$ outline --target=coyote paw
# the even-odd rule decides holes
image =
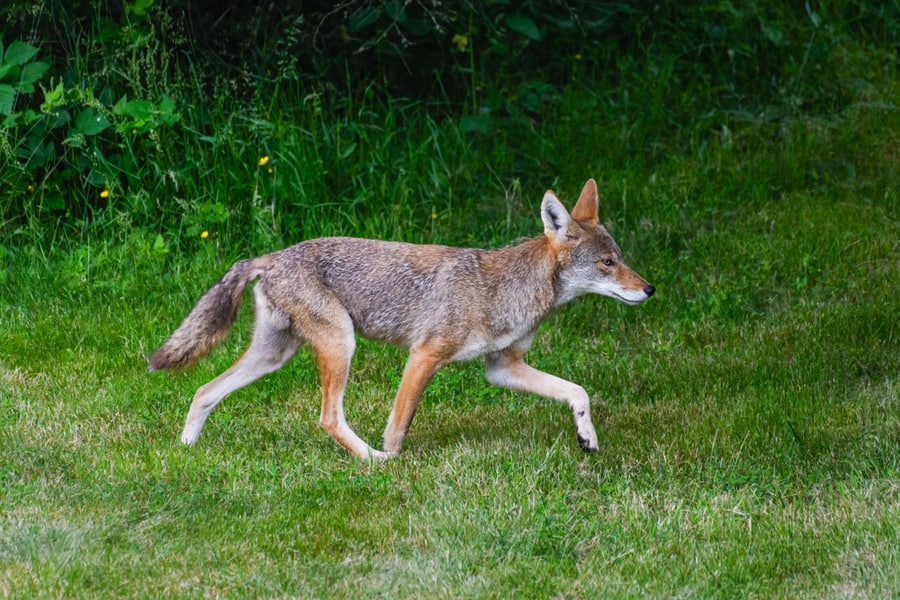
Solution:
[[[596,438],[592,439],[585,437],[580,434],[577,434],[577,439],[580,447],[583,451],[588,452],[596,452],[600,449]]]
[[[189,425],[184,428],[182,432],[180,439],[182,443],[189,446],[194,445],[197,441],[199,437],[200,431],[196,428]]]
[[[399,456],[402,450],[403,440],[403,436],[392,435],[386,434],[382,439],[384,452],[389,458],[393,458]]]
[[[376,449],[370,447],[368,453],[365,457],[361,457],[363,461],[371,464],[380,463],[387,461],[397,456],[396,454],[393,454],[376,450]]]
[[[581,412],[576,412],[576,434],[579,445],[583,451],[595,451],[599,450],[598,437],[586,410]]]

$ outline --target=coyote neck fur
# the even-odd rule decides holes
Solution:
[[[492,250],[483,251],[481,263],[485,276],[496,288],[496,293],[504,298],[495,298],[503,303],[496,309],[501,310],[514,306],[518,308],[517,315],[529,321],[540,321],[561,304],[558,300],[559,294],[559,283],[558,279],[560,265],[556,251],[546,236],[541,235],[513,246]]]

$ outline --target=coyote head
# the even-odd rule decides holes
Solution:
[[[629,304],[639,304],[654,294],[655,288],[625,264],[621,250],[605,228],[600,224],[598,216],[598,190],[594,180],[590,179],[586,183],[574,208],[570,215],[552,191],[547,191],[542,202],[542,217],[546,235],[556,253],[559,267],[557,285],[557,306],[585,293],[596,293],[614,298]]]

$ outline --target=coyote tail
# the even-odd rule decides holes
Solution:
[[[224,275],[202,296],[194,307],[168,339],[149,357],[148,368],[150,372],[165,369],[179,370],[189,367],[204,356],[225,339],[236,318],[242,301],[243,291],[250,282],[260,276],[272,261],[267,256],[237,262],[232,265]]]

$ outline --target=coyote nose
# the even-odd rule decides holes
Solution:
[[[653,295],[655,292],[655,287],[652,285],[647,285],[643,290],[644,292],[648,297]]]

